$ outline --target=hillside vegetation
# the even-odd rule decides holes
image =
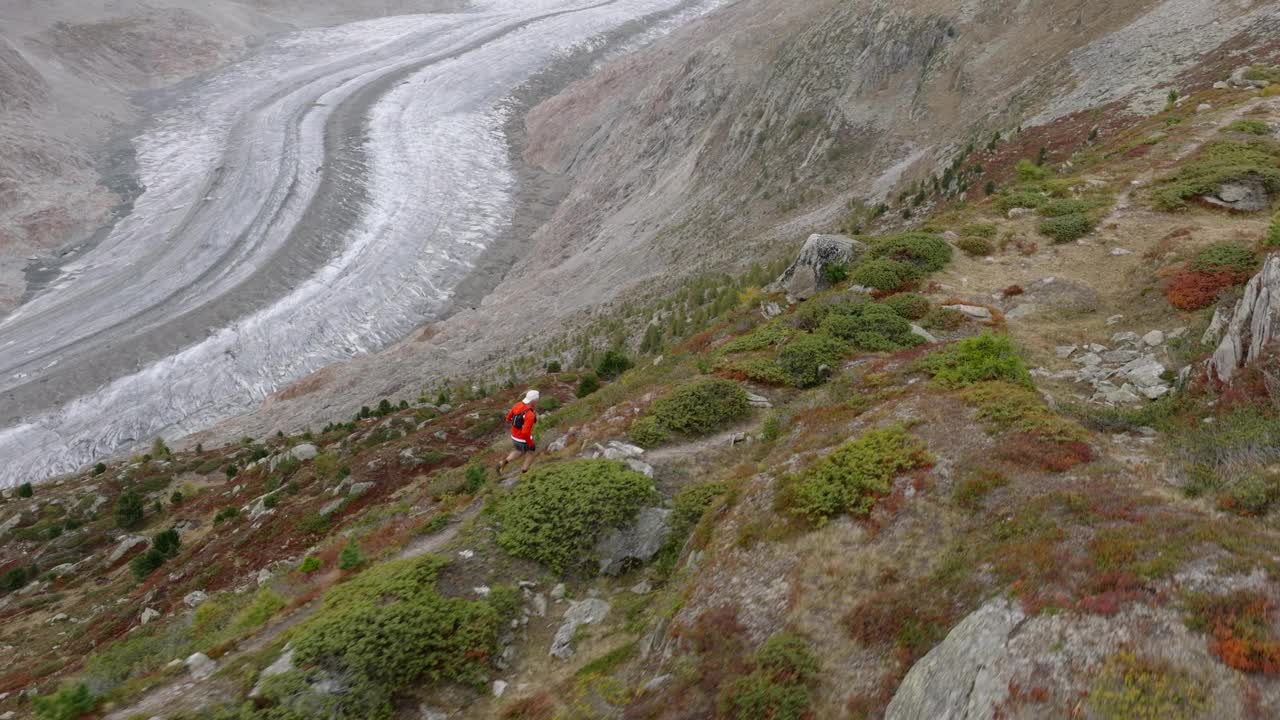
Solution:
[[[1270,717],[1280,713],[1280,540],[1272,507],[1280,497],[1280,386],[1268,354],[1224,384],[1204,373],[1215,311],[1228,312],[1274,247],[1275,187],[1267,210],[1241,213],[1196,200],[1228,181],[1280,172],[1280,152],[1255,129],[1280,127],[1280,97],[1268,89],[1226,87],[1177,97],[1159,114],[1114,122],[1078,142],[1018,157],[1019,133],[962,152],[953,174],[980,164],[997,183],[987,193],[920,181],[865,222],[841,221],[867,249],[853,262],[821,268],[821,292],[797,303],[770,285],[792,254],[741,273],[698,276],[667,293],[614,308],[585,331],[552,340],[499,373],[429,386],[414,397],[379,398],[322,428],[176,452],[157,440],[149,453],[4,495],[0,640],[13,658],[0,679],[1,706],[46,720],[78,717],[290,720],[294,718],[919,718],[979,707],[986,717],[1188,718]],[[544,395],[534,440],[545,450],[528,476],[496,477],[491,467],[510,448],[501,417],[527,386]]]

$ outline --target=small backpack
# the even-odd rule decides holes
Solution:
[[[528,411],[527,409],[513,416],[512,421],[512,427],[518,430],[523,428],[525,420],[525,416]]]

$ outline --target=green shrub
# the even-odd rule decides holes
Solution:
[[[123,529],[129,530],[138,528],[142,525],[145,513],[143,498],[132,490],[126,490],[117,500],[114,510],[116,525]]]
[[[311,573],[321,569],[323,565],[321,560],[314,556],[310,556],[305,557],[297,569],[303,573]]]
[[[792,384],[792,377],[781,366],[776,360],[764,358],[749,358],[744,360],[736,361],[726,366],[727,370],[739,372],[749,380],[765,384],[779,386]]]
[[[330,525],[329,519],[325,516],[318,513],[309,513],[299,518],[295,523],[296,529],[301,533],[309,535],[322,535],[328,532]]]
[[[810,686],[816,681],[820,668],[819,662],[802,637],[783,631],[772,636],[755,654],[750,673],[733,679],[721,692],[718,703],[721,717],[737,720],[805,720],[812,716]]]
[[[0,578],[0,589],[9,592],[15,591],[23,587],[31,580],[38,576],[38,569],[33,568],[21,567],[15,568],[8,571]]]
[[[158,568],[163,565],[166,560],[165,556],[153,548],[151,548],[146,551],[133,558],[130,563],[131,570],[135,578],[142,581]]]
[[[829,285],[836,285],[848,279],[849,275],[849,268],[847,264],[843,263],[831,263],[824,266],[824,278]]]
[[[961,506],[971,510],[977,509],[985,497],[993,491],[1008,484],[1009,480],[1005,475],[997,471],[988,469],[981,469],[968,474],[957,483],[953,496],[954,500]]]
[[[909,232],[903,234],[883,237],[872,242],[868,255],[873,259],[889,259],[915,266],[922,273],[934,272],[943,269],[951,259],[952,251],[951,245],[938,235],[916,232]]]
[[[625,354],[618,350],[608,350],[597,364],[596,369],[597,374],[600,378],[609,379],[614,379],[633,366],[632,362]]]
[[[847,346],[842,342],[828,335],[822,334],[804,334],[792,339],[779,353],[778,364],[790,377],[793,385],[803,388],[816,386],[824,380],[826,376],[822,371],[823,366],[828,368],[828,372],[835,370],[847,351]]]
[[[1234,481],[1229,488],[1223,504],[1226,508],[1239,514],[1253,516],[1264,516],[1280,495],[1280,476],[1262,471],[1256,471]]]
[[[1280,248],[1280,214],[1278,214],[1272,219],[1263,242],[1263,246],[1268,249],[1273,249]]]
[[[171,505],[176,506],[181,505],[184,501],[184,495],[180,490],[176,490],[171,494],[170,499]]]
[[[93,711],[97,704],[96,700],[85,683],[72,686],[64,687],[53,694],[48,696],[38,696],[32,699],[32,704],[37,720],[76,720],[82,716]]]
[[[776,412],[768,416],[763,424],[761,434],[761,440],[767,443],[776,441],[781,436],[783,428],[782,419]]]
[[[662,428],[671,432],[688,435],[701,435],[710,433],[743,419],[750,412],[746,392],[738,383],[721,379],[706,379],[684,385],[653,403],[651,414]]]
[[[1231,271],[1244,274],[1250,274],[1255,270],[1258,264],[1258,257],[1252,250],[1229,243],[1222,242],[1210,245],[1200,250],[1192,261],[1190,267],[1193,271],[1214,273],[1212,272]]]
[[[294,636],[295,662],[300,669],[274,677],[264,684],[263,698],[278,705],[267,718],[331,717],[335,720],[385,720],[393,716],[392,698],[403,688],[441,681],[480,685],[488,680],[487,659],[496,653],[500,621],[496,610],[487,602],[441,596],[434,586],[435,579],[445,561],[430,556],[382,563],[329,591],[316,617],[298,628]],[[343,679],[347,691],[338,696],[317,694],[307,687],[308,668],[320,668]]]
[[[1016,171],[1018,178],[1021,182],[1035,182],[1048,179],[1050,172],[1047,168],[1043,167],[1043,162],[1038,163],[1027,159],[1021,159],[1016,166]],[[1041,148],[1041,155],[1044,155],[1044,148]]]
[[[953,331],[962,326],[966,318],[964,314],[957,310],[945,308],[933,308],[922,320],[923,327],[930,330],[947,331]]]
[[[1048,201],[1048,197],[1042,192],[1038,190],[1025,188],[1014,188],[1001,191],[994,201],[996,206],[1002,211],[1006,213],[1013,208],[1036,209]]]
[[[830,314],[823,322],[821,329],[825,334],[848,342],[857,348],[873,351],[892,351],[921,344],[923,339],[911,331],[910,323],[889,306],[881,304],[864,305],[854,314]]]
[[[995,246],[990,240],[978,237],[962,237],[956,242],[957,247],[967,255],[973,257],[983,257],[992,255],[995,251]]]
[[[914,266],[891,259],[880,258],[867,260],[858,265],[852,276],[853,282],[858,285],[886,292],[891,292],[899,289],[919,278],[919,272]]]
[[[357,568],[365,563],[365,559],[358,546],[353,539],[345,545],[339,555],[338,562],[340,570],[351,570]]]
[[[487,473],[484,466],[473,463],[466,468],[464,475],[464,481],[463,490],[469,494],[474,494],[484,487],[487,479]]]
[[[920,360],[917,366],[932,376],[935,381],[946,387],[961,387],[985,380],[1004,380],[1012,383],[1030,386],[1031,382],[1028,370],[1009,338],[1002,335],[984,334],[964,339],[931,353]]]
[[[34,493],[32,485],[30,482],[25,482],[18,486],[17,495],[20,498],[31,498]]]
[[[981,238],[990,240],[995,238],[998,228],[994,223],[977,223],[964,226],[959,233],[963,237],[970,237]]]
[[[1106,659],[1095,683],[1088,693],[1088,703],[1098,717],[1108,720],[1188,720],[1200,716],[1209,706],[1209,693],[1202,683],[1194,679],[1185,671],[1162,661],[1142,658],[1129,651],[1121,651]]]
[[[263,588],[256,593],[252,601],[244,608],[234,615],[230,621],[229,628],[232,634],[237,635],[257,629],[266,624],[269,620],[286,607],[287,603],[280,595],[268,588]]]
[[[497,542],[512,555],[541,562],[556,572],[562,572],[578,562],[603,530],[620,525],[632,519],[641,508],[657,498],[650,479],[618,462],[595,460],[579,460],[542,467],[534,471],[497,505],[497,513],[501,526]]]
[[[1270,125],[1264,121],[1250,118],[1243,118],[1235,121],[1222,129],[1223,132],[1235,132],[1263,136],[1267,136],[1271,135],[1272,129]]]
[[[1092,208],[1090,203],[1082,200],[1067,198],[1058,198],[1046,201],[1038,209],[1038,213],[1043,217],[1060,217],[1068,215],[1088,213]]]
[[[919,320],[926,316],[930,309],[930,303],[924,296],[914,293],[899,293],[883,299],[881,303],[887,306],[900,316],[908,320]]]
[[[1280,67],[1271,67],[1263,65],[1252,65],[1244,73],[1243,78],[1248,81],[1258,82],[1263,81],[1273,83],[1280,83]]]
[[[1277,165],[1277,159],[1280,155],[1280,144],[1266,138],[1254,138],[1246,141],[1223,139],[1207,142],[1196,156],[1182,165],[1170,175],[1160,180],[1152,196],[1159,207],[1166,210],[1176,210],[1184,208],[1191,197],[1215,194],[1222,183],[1249,177],[1256,178],[1272,193],[1280,192],[1280,169]]]
[[[1038,228],[1040,233],[1050,238],[1058,244],[1074,241],[1090,233],[1096,226],[1097,222],[1095,218],[1088,214],[1082,213],[1073,213],[1060,216],[1044,218],[1040,223]]]
[[[173,529],[169,529],[159,533],[152,538],[152,547],[163,555],[164,557],[169,558],[176,556],[180,548],[181,541],[177,531]]]
[[[107,467],[104,463],[100,462],[94,466],[93,475],[100,475],[106,473]]]
[[[634,444],[643,448],[652,448],[657,447],[669,441],[671,436],[669,432],[663,428],[656,418],[652,416],[645,416],[634,422],[628,434],[628,439]]]
[[[240,513],[239,509],[235,507],[226,507],[221,509],[215,514],[214,521],[215,524],[219,524],[225,521],[238,518]]]
[[[596,375],[590,373],[586,373],[580,379],[576,391],[576,395],[579,399],[585,397],[599,390],[600,386],[600,382]]]
[[[551,360],[546,363],[545,368],[546,372],[552,374],[557,374],[562,372],[562,364],[557,360]]]
[[[831,517],[843,513],[865,516],[869,514],[878,496],[890,491],[893,478],[901,472],[930,463],[924,443],[899,427],[868,431],[856,440],[840,447],[806,471],[787,488],[785,504],[796,514],[804,517],[816,525],[822,525]]]
[[[1210,423],[1199,422],[1176,425],[1170,436],[1172,446],[1189,480],[1186,491],[1193,496],[1217,490],[1231,482],[1255,476],[1269,465],[1280,463],[1280,418],[1268,409],[1257,406],[1242,406],[1220,414]]]
[[[759,327],[747,334],[732,340],[723,347],[723,352],[729,354],[764,350],[783,343],[791,336],[792,332],[786,325],[779,320],[774,320]],[[814,306],[810,305],[805,308]]]

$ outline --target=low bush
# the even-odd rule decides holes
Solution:
[[[848,349],[846,344],[828,335],[822,334],[804,334],[792,339],[779,353],[778,364],[788,375],[795,386],[803,388],[812,387],[821,383],[831,371],[835,370]],[[823,367],[827,368],[827,375],[823,371]]]
[[[706,379],[684,385],[653,403],[650,413],[661,428],[670,432],[688,435],[706,435],[741,420],[749,413],[749,406],[746,392],[738,383],[721,379]]]
[[[1049,218],[1077,214],[1083,214],[1089,212],[1092,208],[1091,204],[1087,201],[1071,198],[1055,198],[1044,203],[1038,208],[1038,212],[1042,217]]]
[[[354,540],[350,540],[339,553],[338,564],[340,570],[352,570],[364,564],[366,560],[360,549]]]
[[[20,498],[29,498],[33,497],[34,492],[32,484],[29,482],[25,482],[18,486],[16,494]]]
[[[641,508],[657,498],[650,479],[618,462],[595,460],[579,460],[542,467],[533,471],[497,507],[497,516],[501,524],[497,542],[512,555],[541,562],[559,574],[578,562],[603,530],[620,525],[632,519]]]
[[[998,471],[987,469],[980,469],[965,475],[957,484],[954,491],[953,497],[957,504],[969,510],[977,510],[986,496],[995,490],[1008,484],[1009,480],[1004,474]]]
[[[329,518],[325,516],[318,513],[309,513],[300,517],[295,523],[295,528],[301,533],[308,535],[322,535],[328,532],[330,525]]]
[[[1166,299],[1175,308],[1186,311],[1200,310],[1216,303],[1224,291],[1241,283],[1242,279],[1238,273],[1230,271],[1208,272],[1185,270],[1174,274],[1166,280],[1163,291]]]
[[[958,310],[943,308],[933,308],[926,314],[921,323],[925,329],[941,331],[953,331],[959,328],[964,324],[966,316]]]
[[[963,237],[969,237],[980,238],[990,240],[994,239],[997,233],[997,226],[993,223],[977,223],[964,226],[959,233]]]
[[[1010,339],[1003,335],[983,334],[956,342],[926,356],[917,362],[917,367],[932,376],[934,381],[945,387],[960,387],[986,380],[1002,380],[1018,385],[1031,386],[1030,374]]]
[[[231,618],[229,628],[231,633],[237,635],[258,629],[264,625],[273,617],[287,606],[283,597],[268,588],[263,588],[258,591],[251,602]]]
[[[1232,483],[1253,476],[1268,466],[1280,461],[1280,418],[1273,409],[1264,404],[1239,407],[1219,414],[1212,423],[1186,422],[1175,425],[1170,435],[1171,445],[1188,479],[1186,490],[1193,496],[1226,488]],[[1244,497],[1252,495],[1246,488]]]
[[[614,379],[633,366],[632,362],[625,354],[618,350],[608,350],[596,365],[596,373],[600,378],[609,379]]]
[[[1140,657],[1129,651],[1121,651],[1106,659],[1095,683],[1088,693],[1089,703],[1099,717],[1110,719],[1188,720],[1200,716],[1208,708],[1208,692],[1202,684],[1192,679],[1186,671],[1174,667],[1163,661]]]
[[[151,547],[145,552],[135,557],[130,563],[132,571],[136,579],[141,580],[148,576],[162,565],[169,559],[177,555],[180,548],[180,539],[176,530],[170,529],[157,534],[152,539]]]
[[[1270,125],[1264,121],[1251,118],[1243,118],[1233,122],[1222,129],[1223,132],[1231,132],[1263,136],[1268,136],[1272,134],[1272,129]]]
[[[912,333],[910,323],[889,306],[881,304],[860,305],[851,313],[831,313],[824,320],[820,329],[825,334],[849,343],[856,348],[872,351],[893,351],[907,347],[913,347],[924,342],[923,338]]]
[[[747,334],[734,339],[723,347],[722,351],[727,354],[764,350],[784,343],[792,334],[791,330],[780,320],[774,320],[759,327]]]
[[[1093,450],[1086,442],[1074,440],[1057,441],[1028,432],[1016,432],[1008,435],[1000,442],[995,451],[995,457],[1014,464],[1050,472],[1064,472],[1078,465],[1092,461],[1093,457]]]
[[[1002,191],[996,198],[994,202],[997,208],[1006,213],[1010,210],[1015,208],[1034,209],[1038,208],[1050,199],[1040,190],[1025,188],[1013,188]]]
[[[887,258],[878,258],[865,261],[858,265],[851,276],[854,284],[885,292],[892,292],[900,289],[919,278],[919,270],[910,264]]]
[[[806,640],[792,633],[781,632],[771,636],[756,653],[748,672],[734,679],[721,689],[718,701],[719,716],[732,720],[805,720],[810,717],[812,700],[810,688],[816,681],[820,668],[819,661],[809,648]]]
[[[1264,470],[1258,470],[1250,473],[1233,481],[1219,501],[1221,508],[1240,515],[1262,517],[1280,497],[1280,476]]]
[[[31,701],[37,720],[75,720],[93,711],[96,706],[97,702],[90,690],[85,684],[78,684],[73,686],[63,687],[53,694],[48,696],[37,696]]]
[[[878,497],[890,492],[893,478],[902,472],[931,463],[923,442],[899,426],[885,429],[869,431],[856,440],[840,447],[798,477],[789,481],[783,496],[783,505],[815,525],[822,525],[831,517],[843,513],[865,516],[869,514]]]
[[[1277,214],[1272,220],[1262,243],[1263,247],[1269,250],[1280,248],[1280,214]]]
[[[309,555],[303,559],[298,568],[300,572],[309,574],[320,570],[323,566],[322,561],[317,557]]]
[[[1215,194],[1224,182],[1251,178],[1259,180],[1270,193],[1280,192],[1280,167],[1276,167],[1280,154],[1280,143],[1260,137],[1247,140],[1221,139],[1206,143],[1196,155],[1158,183],[1153,198],[1158,207],[1167,210],[1178,210],[1186,207],[1188,199],[1198,196]]]
[[[951,259],[953,249],[942,237],[929,233],[909,232],[903,234],[887,236],[874,240],[868,252],[868,256],[873,259],[890,259],[913,266],[921,273],[935,272],[944,268]]]
[[[957,247],[967,255],[973,257],[984,257],[992,255],[995,251],[995,247],[991,240],[978,237],[962,237],[956,242]]]
[[[661,426],[657,419],[651,416],[646,416],[635,421],[628,433],[628,439],[637,446],[648,449],[660,446],[670,440],[671,434]]]
[[[117,500],[114,510],[116,524],[120,529],[130,530],[138,528],[143,524],[145,513],[143,499],[139,494],[131,490],[126,490]]]
[[[769,385],[782,386],[794,384],[791,376],[776,360],[765,358],[749,358],[730,363],[723,366],[724,370],[737,375],[745,379]]]
[[[1237,277],[1247,279],[1257,268],[1259,261],[1257,254],[1246,248],[1229,243],[1214,243],[1198,251],[1189,266],[1191,270],[1206,273],[1229,272],[1235,273]]]
[[[930,303],[925,297],[916,293],[899,293],[883,299],[881,303],[890,308],[900,316],[908,320],[919,320],[925,317],[930,309]]]
[[[599,390],[600,386],[599,380],[595,374],[589,373],[583,375],[580,379],[575,393],[578,398],[583,398],[594,393]]]
[[[1199,594],[1188,596],[1186,604],[1188,614],[1187,623],[1190,629],[1209,632],[1211,636],[1210,651],[1230,667],[1245,672],[1280,673],[1280,642],[1274,629],[1275,605],[1269,597],[1255,590],[1239,590],[1227,595]]]
[[[1060,216],[1045,218],[1040,223],[1038,228],[1040,233],[1050,238],[1058,244],[1074,241],[1090,233],[1096,227],[1097,221],[1093,216],[1085,213],[1071,213]]]
[[[336,720],[384,720],[392,716],[394,695],[401,689],[427,682],[447,681],[479,686],[488,680],[488,660],[496,653],[500,622],[499,613],[489,602],[442,596],[435,588],[435,580],[445,561],[428,556],[379,564],[328,592],[316,617],[297,628],[293,638],[295,664],[300,668],[268,679],[263,686],[263,699],[277,706],[262,718],[330,717]],[[318,677],[341,677],[345,690],[338,696],[318,693],[307,686]]]

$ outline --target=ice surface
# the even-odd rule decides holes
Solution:
[[[251,408],[278,388],[325,365],[384,347],[443,310],[453,289],[511,215],[515,179],[502,135],[504,99],[524,81],[563,53],[633,19],[683,6],[680,0],[617,0],[603,3],[560,0],[483,0],[469,13],[388,18],[288,35],[195,87],[135,140],[143,194],[105,240],[67,266],[55,284],[0,322],[0,397],[17,398],[0,420],[0,486],[76,470],[93,459],[162,437],[180,436]],[[696,15],[686,10],[656,25],[663,32]]]

